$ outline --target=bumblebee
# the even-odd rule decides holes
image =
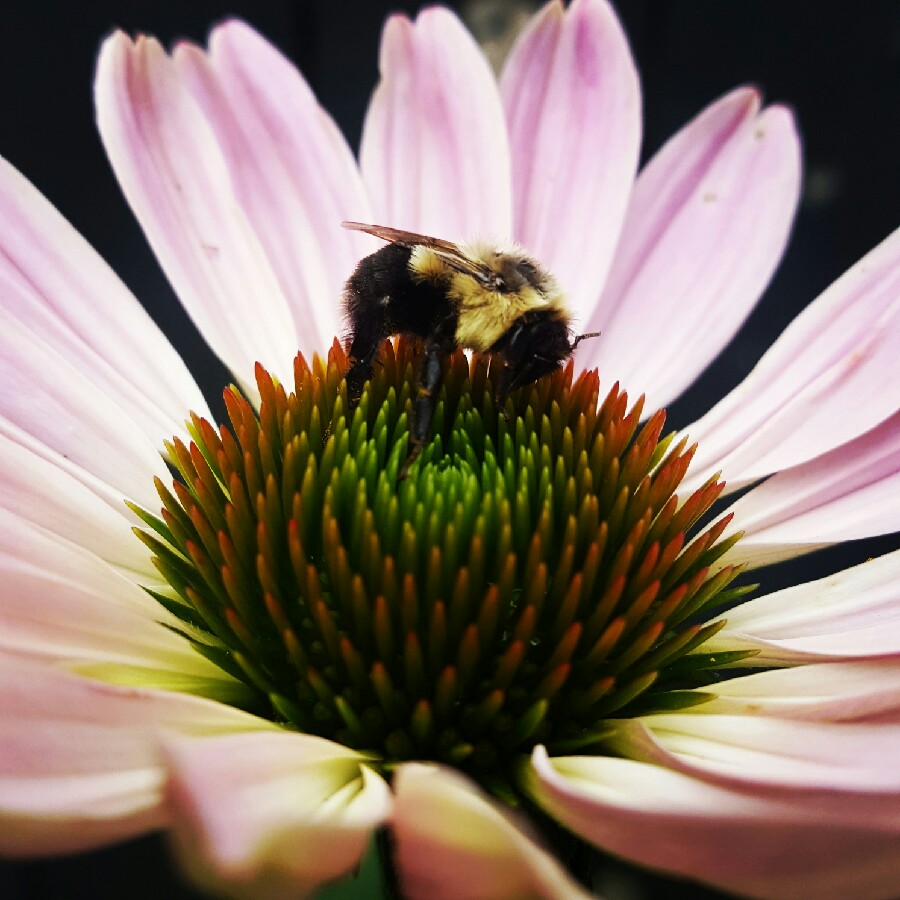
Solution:
[[[556,280],[518,247],[503,248],[487,244],[458,245],[442,239],[388,227],[344,221],[344,228],[372,234],[389,244],[361,260],[346,283],[343,300],[350,329],[350,367],[345,377],[350,410],[359,403],[366,380],[372,376],[374,362],[381,340],[396,334],[411,334],[423,339],[424,351],[410,431],[411,445],[403,476],[428,441],[447,356],[459,346],[481,353],[497,354],[504,364],[496,396],[501,409],[509,391],[530,384],[559,367],[572,353],[580,341],[597,333],[570,337],[570,315]]]

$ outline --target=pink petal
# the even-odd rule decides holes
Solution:
[[[757,716],[828,722],[900,723],[900,668],[897,658],[864,662],[825,663],[770,670],[728,680],[715,685],[715,698],[696,708],[696,713]]]
[[[728,563],[741,562],[753,567],[770,564],[837,542],[887,534],[900,529],[900,412],[860,437],[811,461],[779,473],[749,492],[730,508],[734,515],[730,531],[744,530],[745,536],[725,558]]]
[[[587,898],[587,894],[573,882],[555,860],[523,833],[522,826],[506,811],[476,788],[474,784],[457,772],[439,766],[410,763],[398,768],[395,781],[396,801],[393,822],[401,884],[406,898],[432,900],[489,900],[505,898]]]
[[[819,580],[797,585],[747,602],[727,612],[727,626],[715,635],[706,646],[711,652],[750,649],[756,652],[751,665],[781,665],[808,662],[866,659],[888,656],[900,661],[900,550]]]
[[[300,350],[308,355],[325,352],[340,329],[340,298],[343,284],[368,245],[359,234],[340,228],[342,220],[371,221],[371,212],[354,157],[333,120],[324,111],[299,73],[276,49],[241,21],[229,21],[212,31],[208,56],[195,46],[186,43],[175,48],[174,60],[183,80],[202,109],[214,131],[227,166],[234,194],[256,235],[290,305],[297,328]]]
[[[169,778],[166,793],[173,818],[177,847],[188,871],[201,883],[232,896],[260,897],[307,897],[323,884],[347,874],[357,865],[375,828],[389,815],[391,802],[387,784],[367,766],[365,757],[330,741],[298,733],[270,732],[192,741],[173,741],[167,748]]]
[[[159,454],[165,435],[158,435],[156,445],[148,439],[146,426],[137,424],[91,381],[90,375],[60,353],[44,338],[33,332],[7,312],[0,310],[0,426],[0,432],[48,457],[62,457],[66,464],[103,483],[120,498],[128,497],[140,503],[158,505],[154,500],[153,476],[167,477],[167,470]]]
[[[58,538],[0,508],[0,581],[3,585],[0,606],[0,650],[29,656],[93,674],[100,679],[163,686],[179,685],[181,690],[243,700],[246,693],[236,681],[201,655],[173,629],[185,630],[185,626],[136,584],[90,552]]]
[[[164,772],[157,749],[162,730],[197,735],[273,727],[269,723],[222,704],[180,694],[131,688],[123,689],[60,672],[42,664],[0,652],[0,853],[20,855],[78,851],[117,841],[163,826],[168,818],[160,803]]]
[[[286,376],[290,372],[298,341],[288,304],[271,266],[235,191],[228,165],[201,108],[181,84],[175,66],[155,40],[141,36],[135,43],[120,31],[106,40],[99,56],[95,86],[98,126],[117,178],[170,282],[211,347],[241,379],[250,379],[256,360]]]
[[[511,202],[509,150],[497,86],[484,56],[458,19],[446,9],[427,8],[412,22],[403,15],[390,16],[383,31],[380,55],[381,80],[371,99],[362,134],[360,162],[376,222],[454,240],[475,237],[508,237],[511,230]]]
[[[537,802],[563,824],[592,843],[638,863],[696,879],[744,896],[790,900],[803,895],[828,900],[891,897],[900,877],[900,859],[896,852],[898,837],[898,797],[889,793],[847,794],[827,789],[763,791],[756,785],[740,788],[704,777],[630,759],[595,757],[548,758],[543,748],[536,749],[526,785]]]
[[[514,236],[525,245],[560,279],[575,312],[584,322],[596,305],[619,235],[637,167],[641,133],[641,101],[638,77],[626,38],[611,6],[603,0],[575,0],[565,12],[561,3],[549,2],[527,27],[508,57],[501,80],[512,158],[514,218]]]
[[[699,486],[716,471],[722,470],[731,490],[776,471],[797,465],[860,435],[900,408],[900,384],[895,369],[900,353],[900,229],[834,283],[790,325],[741,384],[695,424],[685,429],[699,445],[685,489]]]
[[[19,517],[84,548],[140,581],[151,584],[158,578],[145,549],[129,531],[134,523],[121,498],[106,485],[66,462],[63,457],[42,447],[20,431],[13,430],[13,437],[9,436],[8,430],[0,421],[0,506]],[[90,528],[85,528],[85,522],[91,522]]]
[[[182,428],[186,412],[191,409],[206,416],[206,405],[186,367],[148,315],[112,271],[74,229],[21,174],[0,159],[0,300],[3,310],[20,322],[24,333],[39,335],[50,350],[79,370],[95,390],[116,404],[156,444]],[[29,393],[34,397],[47,387],[37,382]]]
[[[607,285],[586,330],[603,330],[602,338],[591,342],[580,360],[615,376],[634,396],[646,392],[648,410],[664,406],[685,390],[736,333],[767,284],[783,252],[799,196],[801,152],[792,114],[778,105],[760,112],[760,98],[753,89],[743,88],[721,98],[674,136],[654,157],[638,177]]]
[[[785,793],[824,792],[828,803],[842,804],[848,821],[856,820],[874,826],[900,829],[900,822],[892,820],[891,811],[900,810],[900,768],[888,765],[900,752],[900,724],[874,724],[850,721],[835,722],[763,716],[756,711],[750,715],[726,715],[690,713],[648,716],[621,722],[620,735],[610,743],[616,751],[628,757],[655,763],[729,787],[758,790],[760,796],[784,799]],[[822,693],[828,693],[829,684],[822,684]]]

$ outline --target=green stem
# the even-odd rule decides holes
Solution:
[[[402,894],[398,874],[394,860],[394,841],[391,831],[387,828],[382,828],[377,832],[376,841],[383,877],[385,895],[388,900],[402,900]]]

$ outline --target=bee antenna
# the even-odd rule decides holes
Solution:
[[[598,331],[596,332],[585,333],[577,336],[574,340],[571,348],[573,352],[582,340],[597,337],[602,333]]]

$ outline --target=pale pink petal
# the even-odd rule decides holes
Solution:
[[[148,439],[146,428],[139,425],[97,387],[76,362],[61,355],[41,336],[32,332],[5,310],[0,309],[0,422],[0,431],[12,437],[21,432],[31,437],[35,443],[105,484],[122,498],[127,497],[142,503],[152,502],[154,475],[166,477],[167,471],[159,452],[167,435],[159,434],[155,444]]]
[[[104,680],[170,687],[178,685],[182,690],[239,701],[246,698],[246,689],[199,653],[173,629],[188,630],[186,626],[137,585],[90,552],[56,537],[0,508],[0,582],[3,596],[0,605],[0,650],[57,663]]]
[[[399,768],[395,777],[396,801],[393,822],[400,879],[405,897],[415,900],[517,900],[524,898],[587,898],[587,894],[573,882],[553,858],[523,832],[524,826],[457,772],[439,766],[410,763]]]
[[[761,716],[776,718],[801,719],[823,722],[847,721],[900,724],[900,666],[896,658],[869,662],[823,663],[765,671],[720,682],[715,685],[715,698],[694,708],[696,714],[715,714]]]
[[[641,98],[638,77],[626,38],[611,6],[604,0],[576,0],[564,11],[561,2],[548,3],[532,21],[511,52],[500,79],[512,155],[514,234],[562,282],[576,316],[584,323],[595,306],[612,259],[637,168],[641,134]]]
[[[0,653],[0,852],[19,856],[84,850],[164,826],[168,818],[161,804],[164,770],[158,748],[162,734],[206,735],[272,728],[271,724],[223,704],[175,693],[112,686],[71,675],[25,659]]]
[[[782,255],[799,196],[801,155],[793,115],[784,107],[774,106],[761,112],[759,94],[748,87],[725,96],[702,112],[654,156],[637,180],[610,275],[599,304],[585,329],[603,331],[602,336],[586,345],[580,361],[615,376],[635,396],[645,391],[648,410],[664,406],[684,391],[731,339],[756,303]]]
[[[308,896],[323,884],[348,874],[359,862],[373,832],[390,815],[391,801],[387,784],[366,765],[366,757],[322,738],[290,732],[274,732],[170,743],[166,749],[169,776],[166,793],[173,818],[177,850],[190,874],[200,883],[231,895],[255,898]]]
[[[743,896],[790,900],[802,895],[824,900],[844,900],[848,897],[887,900],[894,895],[900,874],[900,857],[897,853],[900,801],[894,793],[845,793],[832,789],[762,790],[755,784],[744,788],[630,759],[602,757],[549,758],[543,748],[536,749],[525,787],[545,810],[576,833],[600,847],[641,864],[696,879]]]
[[[187,657],[188,645],[156,620],[174,624],[173,618],[147,592],[95,555],[0,508],[0,581],[4,598],[0,608],[0,649],[36,654],[52,659],[112,659],[163,664],[184,643],[181,655]]]
[[[716,471],[722,471],[729,490],[822,454],[864,433],[900,408],[900,384],[895,365],[900,356],[900,229],[835,282],[786,329],[745,380],[706,415],[685,430],[700,445],[684,485],[687,491],[699,486]]]
[[[182,429],[184,417],[190,408],[205,416],[207,406],[186,367],[148,315],[114,273],[78,233],[27,180],[8,163],[0,159],[0,306],[21,322],[26,331],[40,335],[49,347],[80,370],[98,392],[109,398],[158,445],[162,439]],[[45,389],[36,383],[34,392]]]
[[[97,555],[141,583],[152,584],[159,578],[145,547],[136,540],[130,529],[138,520],[127,508],[122,497],[99,478],[94,477],[59,454],[45,447],[23,432],[0,420],[0,508],[10,511],[24,521],[30,522]]]
[[[610,744],[621,755],[666,766],[735,789],[757,789],[762,797],[781,798],[787,793],[826,792],[830,802],[843,806],[848,821],[857,820],[874,826],[900,829],[900,820],[892,820],[891,811],[900,811],[900,767],[888,765],[900,755],[900,723],[836,722],[758,715],[701,715],[690,713],[647,716],[620,722],[620,733]],[[822,685],[822,693],[828,693],[828,683]]]
[[[214,133],[195,100],[180,82],[173,63],[156,40],[140,36],[134,43],[120,31],[106,40],[100,51],[95,86],[98,127],[117,178],[171,284],[211,347],[243,382],[251,378],[256,360],[287,378],[299,345],[290,310],[274,272],[235,193],[230,173]]]
[[[745,535],[723,559],[730,563],[745,563],[753,567],[769,564],[838,542],[886,534],[900,529],[900,416],[899,412],[862,436],[813,460],[775,475],[737,501],[729,510],[735,514],[729,532],[744,531]]]
[[[797,585],[749,601],[727,612],[727,625],[704,645],[704,651],[752,650],[756,653],[749,665],[789,665],[799,663],[892,657],[900,663],[900,550],[819,580]]]
[[[364,125],[359,161],[377,223],[454,240],[477,237],[509,237],[511,230],[511,197],[509,152],[498,88],[487,62],[469,33],[449,10],[430,7],[421,12],[414,23],[401,14],[389,17],[383,32],[380,55],[381,80],[372,97]]]
[[[261,244],[291,308],[299,340],[298,349],[308,355],[325,352],[342,327],[339,321],[342,285],[368,246],[361,234],[341,228],[342,220],[371,221],[371,212],[354,157],[333,120],[317,103],[313,93],[295,68],[276,49],[241,21],[229,21],[212,31],[208,56],[194,45],[182,44],[173,53],[178,70],[212,126],[228,168],[234,193]]]

